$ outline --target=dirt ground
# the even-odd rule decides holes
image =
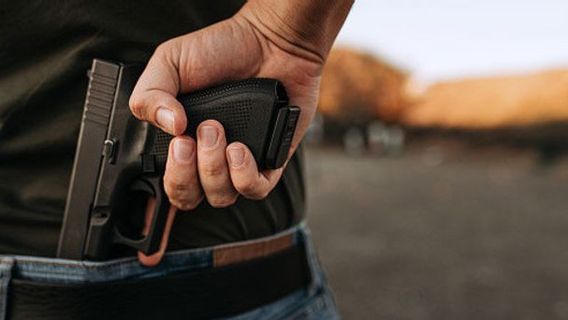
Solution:
[[[495,147],[473,148],[450,143],[433,143],[412,147],[395,157],[358,156],[346,155],[339,149],[308,148],[309,221],[318,249],[337,299],[340,311],[346,319],[568,319],[568,158],[564,157],[551,164],[543,165],[534,151]]]

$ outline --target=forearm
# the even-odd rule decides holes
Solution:
[[[309,59],[324,62],[339,31],[345,20],[354,0],[249,0],[238,14],[250,22],[261,32],[281,48],[295,54],[300,54]]]

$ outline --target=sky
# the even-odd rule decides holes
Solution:
[[[356,0],[353,8],[337,40],[336,45],[348,45],[374,53],[401,67],[423,81],[432,81],[471,76],[519,73],[551,67],[568,67],[568,0],[428,0]]]

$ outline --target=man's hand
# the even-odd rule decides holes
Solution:
[[[295,151],[316,111],[320,78],[325,58],[351,4],[351,0],[345,1],[343,7],[323,1],[258,1],[251,0],[232,18],[195,32],[169,40],[158,47],[139,80],[130,99],[131,110],[138,119],[148,121],[176,137],[171,141],[164,179],[165,190],[172,204],[182,210],[192,210],[205,198],[214,207],[222,208],[232,205],[239,195],[252,199],[263,199],[274,188],[281,176],[283,169],[259,171],[250,151],[245,145],[237,142],[228,145],[222,125],[214,120],[204,121],[197,129],[197,141],[183,134],[188,122],[183,107],[176,99],[177,95],[229,81],[254,77],[274,78],[280,80],[287,90],[291,104],[301,107],[301,114],[291,147],[290,155]],[[158,258],[147,260],[142,256],[141,261],[145,264],[156,264],[163,253],[161,249]],[[321,26],[316,21],[320,15]]]

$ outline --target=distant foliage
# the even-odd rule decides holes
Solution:
[[[321,90],[319,110],[326,117],[335,121],[356,122],[366,122],[372,119],[380,118],[384,121],[395,121],[404,107],[408,103],[405,99],[404,91],[407,80],[407,76],[405,72],[371,55],[350,49],[334,49],[329,56],[323,75]]]
[[[401,121],[410,126],[479,129],[526,126],[557,122],[568,122],[568,70],[549,70],[524,75],[493,77],[459,80],[440,83],[434,85],[427,89],[420,99],[406,109]]]
[[[531,126],[549,123],[568,123],[568,69],[547,70],[528,74],[456,80],[438,83],[419,91],[413,90],[410,76],[404,71],[370,54],[351,49],[340,48],[332,50],[323,74],[319,109],[325,118],[335,123],[368,123],[375,119],[388,123],[397,123],[409,127],[484,129]]]

